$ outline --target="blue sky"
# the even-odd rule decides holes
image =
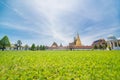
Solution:
[[[62,43],[64,45],[68,45],[68,43],[73,41],[73,37],[76,36],[77,32],[80,34],[80,37],[83,45],[91,45],[93,41],[101,38],[105,38],[105,39],[110,35],[114,35],[118,38],[120,38],[120,9],[119,4],[120,6],[120,0],[71,0],[0,0],[0,38],[1,38],[5,35],[9,36],[11,42],[14,43],[18,40],[22,40],[23,44],[27,44],[31,45],[33,43],[38,44],[51,45],[54,41],[58,43],[58,44]]]

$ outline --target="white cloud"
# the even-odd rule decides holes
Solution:
[[[36,9],[35,10],[35,12],[42,14],[46,19],[48,22],[48,26],[47,24],[46,29],[48,28],[51,34],[51,36],[54,36],[52,37],[57,38],[63,41],[70,40],[65,38],[63,34],[68,35],[66,34],[70,34],[66,32],[67,31],[63,32],[65,27],[69,27],[67,26],[60,25],[62,24],[58,22],[59,16],[60,15],[62,15],[59,13],[67,13],[67,11],[71,11],[73,9],[74,1],[68,0],[70,1],[66,0],[61,0],[63,1],[55,0],[44,0],[38,1],[40,0],[36,0],[33,2],[32,0],[31,4],[32,2],[32,8]],[[29,4],[31,5],[30,2]]]
[[[69,29],[70,31],[67,30],[67,33],[64,29],[68,27],[71,28],[72,28],[72,27],[61,25],[61,23],[57,20],[59,20],[59,16],[62,14],[70,12],[72,10],[73,10],[74,7],[73,6],[75,5],[74,1],[70,0],[72,1],[64,0],[61,1],[57,0],[49,0],[51,1],[47,0],[37,0],[33,1],[29,1],[29,4],[27,0],[24,4],[28,6],[26,7],[30,7],[28,9],[32,10],[34,13],[40,13],[34,17],[40,17],[41,19],[41,16],[45,18],[47,21],[46,20],[45,25],[39,27],[43,29],[42,32],[45,33],[47,31],[48,34],[54,38],[65,42],[66,43],[70,41],[71,39],[70,40],[70,35],[68,35],[72,33],[69,33],[73,31],[71,30],[73,29]],[[35,23],[39,23],[38,21]],[[40,29],[36,29],[37,31]],[[38,26],[40,25],[35,26],[38,27]],[[29,18],[31,19],[30,16]],[[17,12],[19,12],[18,10]],[[69,36],[66,36],[67,35]]]
[[[112,15],[117,15],[117,11],[116,11],[115,7],[112,8],[108,10],[106,9],[108,8],[113,4],[112,1],[111,1],[107,3],[103,0],[99,2],[102,4],[104,6],[98,5],[97,9],[96,6],[93,1],[85,0],[75,0],[77,1],[71,0],[24,0],[20,0],[18,1],[12,0],[7,3],[8,4],[3,3],[6,7],[10,9],[14,12],[19,16],[23,18],[22,24],[19,23],[19,20],[14,23],[6,22],[1,22],[0,24],[5,25],[11,28],[28,31],[32,33],[36,33],[39,37],[39,35],[45,36],[49,36],[54,39],[50,39],[53,40],[55,40],[59,42],[59,43],[63,43],[68,44],[68,42],[71,42],[74,36],[75,32],[85,31],[86,33],[80,35],[82,39],[83,44],[91,44],[92,41],[96,39],[100,36],[103,36],[108,34],[113,33],[120,28],[116,28],[110,27],[110,29],[100,30],[101,29],[103,29],[104,25],[102,28],[100,24],[96,25],[96,24],[89,26],[90,27],[84,27],[83,22],[86,24],[84,21],[86,19],[92,20],[96,22],[97,23],[102,20],[104,20],[105,16],[107,16],[109,13],[109,16],[105,18],[107,18],[112,16],[113,19],[115,17]],[[97,31],[98,29],[93,29],[93,33],[92,30],[92,26],[100,28],[99,31]],[[61,16],[64,16],[68,19],[61,19]],[[77,16],[77,19],[75,18],[76,19],[73,18]],[[80,29],[85,29],[83,30]],[[109,32],[107,31],[109,30]],[[67,18],[66,16],[67,15]],[[70,19],[72,20],[69,20]],[[69,21],[66,21],[67,20]],[[63,24],[64,23],[66,24]],[[46,41],[47,43],[47,40]]]
[[[60,13],[64,13],[65,12],[70,11],[72,10],[73,2],[72,0],[72,2],[67,0],[68,1],[61,0],[63,1],[51,0],[53,1],[44,0],[38,1],[40,0],[37,0],[33,1],[22,1],[26,3],[22,4],[25,6],[27,5],[27,8],[20,9],[18,5],[18,7],[15,6],[20,2],[17,2],[17,4],[13,3],[12,5],[11,1],[9,4],[5,3],[3,3],[6,7],[14,12],[18,15],[25,19],[27,23],[31,23],[35,24],[33,26],[29,26],[30,27],[28,30],[28,26],[27,26],[23,24],[20,24],[16,22],[17,24],[6,22],[1,22],[0,24],[3,25],[7,26],[8,27],[16,29],[29,31],[32,32],[38,33],[38,35],[41,35],[41,33],[44,37],[44,35],[48,35],[52,37],[54,38],[52,39],[57,39],[62,41],[63,43],[67,43],[67,45],[70,40],[69,34],[70,33],[65,31],[64,28],[69,26],[66,26],[59,25],[62,24],[57,21],[60,14]],[[39,20],[36,21],[36,19],[40,19],[42,15],[47,21],[43,22],[46,24],[41,26],[40,25]],[[34,13],[38,13],[37,15],[33,15],[31,18],[28,13],[24,13],[26,12],[25,10],[27,9]],[[35,19],[34,21],[31,19]],[[33,28],[31,27],[36,26]],[[29,15],[26,15],[27,14]],[[43,30],[40,30],[41,29]],[[66,36],[67,35],[69,36]]]

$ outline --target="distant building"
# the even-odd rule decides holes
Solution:
[[[61,43],[59,47],[58,44],[56,42],[52,42],[54,43],[50,46],[52,47],[47,47],[47,50],[68,50],[68,47],[67,46],[63,46]]]
[[[54,43],[50,46],[55,48],[58,47],[57,43],[56,42],[52,42]]]
[[[80,39],[79,35],[78,33],[76,37],[74,37],[74,41],[71,43],[69,43],[69,49],[72,50],[91,50],[92,48],[92,46],[83,46]]]
[[[91,50],[92,48],[92,46],[69,46],[69,49],[72,50]]]
[[[30,47],[28,45],[20,46],[22,47],[17,47],[17,44],[11,44],[11,46],[10,47],[6,47],[6,50],[30,50]]]
[[[70,49],[66,46],[62,46],[64,47],[47,47],[47,50],[66,50]]]
[[[78,33],[76,37],[74,37],[74,41],[71,43],[69,43],[69,46],[82,46],[81,41]]]
[[[107,41],[106,43],[105,39],[100,39],[98,40],[97,40],[92,43],[92,47],[95,49],[96,46],[96,49],[106,49],[107,45]]]
[[[107,39],[107,43],[108,49],[116,50],[120,50],[120,40],[116,38],[116,37],[111,35],[111,37],[110,35]]]
[[[62,43],[61,42],[60,47],[63,47]]]

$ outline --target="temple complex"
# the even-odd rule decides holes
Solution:
[[[50,46],[53,47],[58,47],[58,46],[56,42],[52,42],[54,43]]]
[[[106,43],[105,39],[99,39],[95,41],[92,43],[93,50],[94,49],[106,49],[107,45],[107,41]]]
[[[82,46],[81,41],[78,33],[76,37],[74,37],[74,41],[71,43],[69,43],[69,46]]]
[[[116,38],[117,37],[110,35],[112,36],[108,36],[107,41],[107,48],[110,49],[116,50],[120,50],[120,40]]]
[[[58,47],[58,44],[56,42],[52,42],[54,43],[49,47],[46,48],[49,50],[91,50],[95,48],[98,49],[106,49],[106,48],[110,50],[120,50],[120,39],[118,39],[114,36],[110,36],[107,38],[107,42],[105,39],[99,39],[93,42],[92,45],[88,46],[83,45],[80,38],[79,34],[77,34],[74,38],[73,42],[69,43],[69,45],[67,46],[63,46],[61,43]]]
[[[74,41],[68,44],[70,45],[66,46],[63,46],[61,43],[59,47],[58,45],[56,42],[52,42],[54,43],[50,46],[52,47],[47,47],[48,50],[91,50],[92,48],[92,46],[83,46],[81,42],[81,40],[79,36],[79,34],[77,34],[75,38],[74,36]]]
[[[74,41],[71,43],[69,43],[69,46],[68,46],[70,50],[91,50],[92,48],[92,46],[83,46],[81,42],[81,40],[78,33],[77,32],[77,36],[75,38],[74,36]]]

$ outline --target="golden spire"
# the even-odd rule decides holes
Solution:
[[[77,32],[76,44],[74,45],[78,46],[82,46],[80,38],[78,33]]]

